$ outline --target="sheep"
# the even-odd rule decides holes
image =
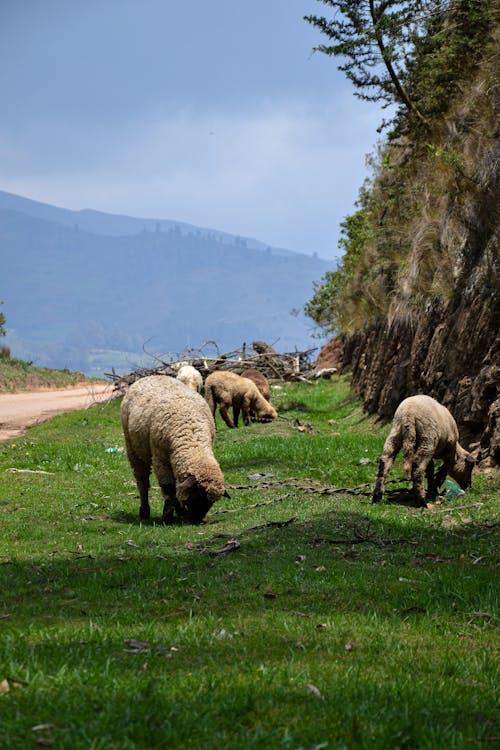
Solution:
[[[171,368],[176,372],[178,372],[181,368],[190,364],[188,361],[181,360],[171,364]]]
[[[372,502],[377,503],[381,501],[384,489],[384,481],[399,450],[403,450],[403,473],[407,476],[410,472],[413,485],[413,494],[421,507],[427,507],[424,485],[424,474],[427,479],[428,485],[427,499],[434,499],[448,474],[457,481],[462,489],[470,488],[472,470],[475,463],[473,456],[461,447],[458,441],[459,437],[457,425],[448,409],[429,396],[420,394],[404,399],[396,410],[390,432],[385,442],[382,456],[379,460],[377,476],[372,496]],[[435,475],[433,458],[440,459],[444,462]]]
[[[270,388],[269,383],[266,377],[258,370],[254,368],[246,368],[241,374],[242,377],[245,377],[253,381],[261,393],[264,398],[268,401],[270,401]]]
[[[200,392],[203,386],[203,378],[197,369],[188,364],[184,364],[177,372],[177,379],[196,392]]]
[[[162,520],[164,524],[173,523],[175,511],[181,519],[186,519],[192,523],[199,523],[216,500],[222,496],[228,496],[225,490],[223,474],[213,454],[212,447],[215,435],[215,423],[204,398],[173,377],[161,375],[153,375],[140,379],[131,385],[121,404],[121,417],[127,454],[138,488],[140,499],[139,518],[147,520],[150,516],[150,507],[148,499],[149,477],[152,466],[158,481],[164,501]]]
[[[270,403],[270,387],[267,378],[258,370],[254,368],[246,368],[241,374],[241,376],[253,381],[264,398]],[[251,421],[256,421],[257,417],[254,411],[250,409],[250,417]]]
[[[240,411],[242,412],[243,421],[246,426],[250,423],[250,412],[254,412],[260,421],[270,421],[278,416],[273,406],[264,399],[254,382],[235,373],[224,371],[216,371],[208,376],[205,382],[205,396],[213,416],[215,417],[216,405],[220,404],[220,414],[225,423],[231,428],[237,427]],[[229,416],[228,409],[232,406],[234,423]]]

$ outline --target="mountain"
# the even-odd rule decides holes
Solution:
[[[66,226],[105,236],[118,236],[138,234],[145,231],[153,232],[174,230],[182,235],[197,234],[213,236],[223,243],[232,244],[237,243],[253,249],[267,250],[268,245],[252,238],[244,238],[220,231],[196,226],[188,223],[156,218],[139,218],[122,215],[105,213],[90,209],[84,209],[76,211],[62,208],[43,203],[2,191],[0,191],[0,210],[9,210],[18,212]],[[286,255],[294,255],[292,251],[280,248],[273,248],[274,253]]]
[[[308,324],[303,315],[291,315],[292,309],[301,308],[311,292],[312,284],[334,265],[318,258],[269,247],[263,243],[171,221],[139,219],[90,211],[70,211],[0,192],[0,244],[2,272],[0,294],[7,323],[8,339],[13,355],[29,359],[40,365],[78,370],[94,376],[115,367],[119,372],[144,363],[143,347],[157,354],[182,352],[187,345],[195,348],[208,339],[215,340],[221,351],[230,351],[256,339],[266,340],[282,352],[313,347]]]

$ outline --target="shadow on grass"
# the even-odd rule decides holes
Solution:
[[[399,520],[383,518],[376,510],[324,510],[306,521],[299,521],[285,502],[279,505],[281,521],[259,522],[234,513],[198,527],[180,523],[153,531],[157,519],[142,524],[131,546],[114,554],[69,555],[64,552],[37,562],[2,562],[0,592],[3,613],[11,612],[18,626],[26,625],[36,616],[56,621],[64,610],[79,611],[80,603],[61,605],[61,590],[68,589],[86,601],[85,609],[94,616],[107,617],[110,590],[118,585],[127,590],[126,607],[153,618],[158,614],[158,598],[172,597],[172,609],[193,596],[192,586],[203,593],[202,602],[209,600],[211,616],[226,617],[229,611],[240,615],[271,606],[322,617],[352,610],[378,613],[389,618],[397,611],[409,611],[455,615],[459,611],[490,611],[492,591],[491,568],[494,563],[495,528],[485,522],[450,528],[422,525],[417,528]],[[112,517],[115,522],[140,526],[137,515],[120,512]],[[222,552],[229,539],[237,539],[240,546],[227,553]],[[221,583],[227,573],[234,575],[230,585]],[[107,538],[117,530],[113,525],[105,531]],[[270,588],[275,596],[267,599],[263,593]],[[123,537],[116,537],[116,545],[125,545]],[[215,535],[206,534],[216,524]],[[115,604],[119,609],[125,602]]]
[[[295,647],[276,635],[268,642],[261,640],[251,654],[235,660],[235,641],[219,641],[208,633],[197,643],[199,655],[194,660],[187,641],[181,640],[173,655],[168,650],[172,642],[164,638],[158,646],[174,657],[169,660],[153,645],[138,655],[125,652],[123,638],[94,635],[89,643],[70,642],[62,649],[54,642],[39,645],[38,665],[60,666],[69,678],[62,694],[38,695],[37,708],[48,712],[55,723],[44,725],[45,735],[53,736],[61,747],[89,747],[89,736],[103,739],[99,747],[161,748],[202,748],[206,750],[246,748],[262,750],[288,744],[292,747],[326,747],[333,738],[338,746],[365,748],[463,747],[462,737],[494,734],[494,717],[485,686],[464,685],[461,690],[450,690],[449,685],[438,677],[446,656],[436,658],[434,682],[414,668],[411,650],[399,659],[408,676],[398,681],[380,679],[367,667],[362,647],[356,653],[345,653],[341,640],[329,658],[330,669],[326,676],[316,675],[319,688],[308,684],[309,664],[318,671],[318,655]],[[107,665],[102,684],[112,683],[110,692],[98,690],[95,683],[75,678],[91,659]],[[32,716],[28,723],[23,715],[12,722],[12,736],[18,737],[17,747],[33,746]],[[68,707],[78,707],[78,720],[69,720]]]
[[[119,724],[121,737],[135,738],[141,747],[180,747],[188,735],[192,747],[274,748],[273,731],[286,725],[308,747],[327,737],[347,738],[353,747],[400,747],[392,742],[399,734],[412,737],[412,746],[458,747],[446,731],[472,736],[491,735],[491,687],[495,671],[484,655],[496,624],[494,570],[495,529],[487,521],[447,528],[426,522],[425,510],[386,517],[390,509],[354,500],[350,509],[332,503],[300,521],[296,507],[311,500],[306,496],[278,505],[266,516],[243,512],[221,516],[215,527],[187,525],[157,528],[144,523],[127,540],[112,523],[102,526],[107,545],[103,554],[93,550],[91,535],[81,554],[51,550],[31,561],[0,560],[0,657],[28,686],[12,692],[11,700],[32,702],[34,689],[36,710],[24,729],[15,710],[3,735],[15,737],[10,746],[26,746],[41,709],[52,721],[65,747],[89,747],[88,734],[112,736]],[[269,730],[269,742],[253,743],[254,723]],[[136,513],[114,513],[114,522],[140,525]],[[64,689],[47,689],[58,674]],[[437,743],[429,743],[436,726],[442,732]],[[78,705],[78,723],[67,720]],[[312,682],[323,698],[318,699],[307,685]],[[414,669],[423,653],[426,667]],[[79,738],[80,725],[87,734]]]

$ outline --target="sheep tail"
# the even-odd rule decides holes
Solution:
[[[403,460],[402,472],[406,476],[410,475],[415,453],[416,445],[416,427],[414,418],[409,419],[407,418],[402,427],[402,438]]]
[[[205,384],[205,398],[208,404],[211,411],[213,417],[215,417],[216,404],[213,392],[213,386],[210,384]]]

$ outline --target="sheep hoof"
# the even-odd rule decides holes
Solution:
[[[147,507],[141,507],[139,511],[139,516],[141,520],[148,520],[150,517],[150,508],[149,506]]]
[[[164,512],[162,516],[161,523],[164,525],[170,525],[174,523],[174,512],[172,508],[169,512]]]
[[[382,500],[382,493],[374,493],[372,496],[372,504],[377,504],[381,502]]]

